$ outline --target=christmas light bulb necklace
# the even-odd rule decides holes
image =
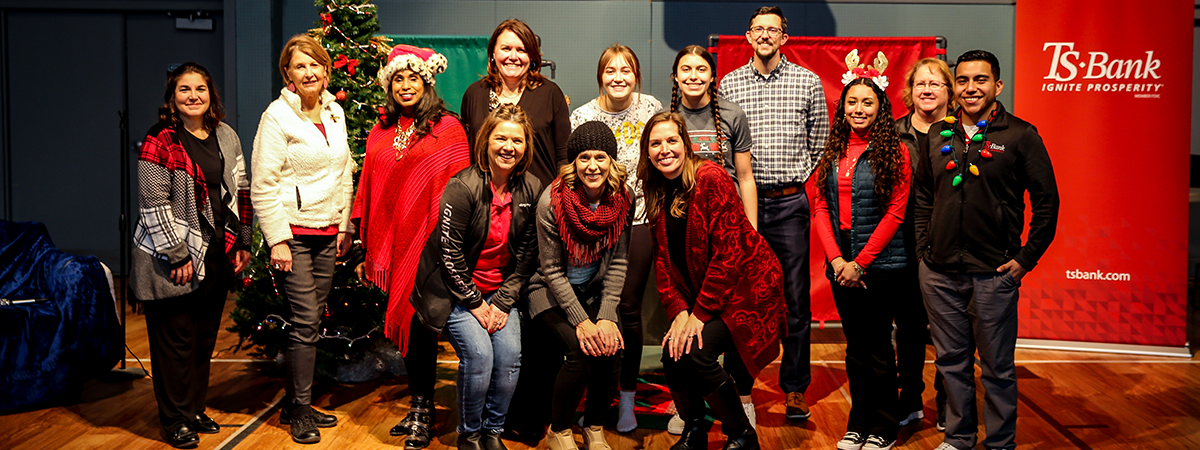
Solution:
[[[976,164],[982,159],[989,159],[993,156],[990,150],[990,141],[985,141],[986,134],[1000,108],[994,108],[987,118],[976,123],[978,129],[974,135],[968,138],[965,128],[961,124],[962,108],[960,108],[951,116],[946,116],[943,121],[952,125],[950,129],[940,131],[940,135],[950,139],[949,143],[942,146],[940,150],[943,155],[950,154],[953,158],[945,166],[946,171],[958,171],[952,181],[952,185],[956,187],[963,183],[964,175],[962,164],[959,163],[957,155],[953,150],[954,137],[959,134],[955,132],[962,129],[962,138],[964,142],[963,161],[967,166],[967,171],[976,176],[980,175],[979,165],[968,162],[970,146],[973,142],[983,142],[975,160]]]

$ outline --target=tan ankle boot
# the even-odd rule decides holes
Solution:
[[[549,430],[547,434],[547,442],[550,450],[579,450],[574,440],[572,430],[569,428],[562,431],[556,432]]]
[[[585,445],[588,450],[612,450],[612,448],[605,440],[602,426],[597,425],[583,428],[583,434]]]

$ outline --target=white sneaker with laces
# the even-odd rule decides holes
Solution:
[[[901,420],[898,424],[899,427],[904,427],[915,421],[919,421],[924,418],[924,414],[922,410],[916,410],[908,415],[905,419]]]
[[[862,448],[862,450],[889,450],[893,448],[896,441],[893,439],[889,439],[876,435],[872,435],[867,438],[865,445]]]
[[[840,450],[860,450],[868,438],[859,432],[848,431],[844,436],[837,444],[837,448]]]
[[[756,429],[756,414],[753,402],[747,403],[742,403],[743,408],[747,417],[752,428]]]
[[[676,435],[681,435],[683,432],[686,425],[685,421],[677,413],[668,420],[667,426],[667,430],[669,434]]]
[[[944,442],[934,449],[935,450],[958,450],[957,448],[947,443]]]
[[[637,428],[638,424],[635,414],[635,398],[636,392],[630,391],[620,391],[619,398],[619,404],[618,408],[619,414],[616,430],[621,433],[627,433],[632,431]]]

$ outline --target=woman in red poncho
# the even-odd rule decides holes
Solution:
[[[649,119],[641,138],[640,176],[644,183],[647,217],[652,226],[656,249],[655,264],[658,292],[672,322],[663,342],[663,362],[669,389],[686,426],[674,450],[706,449],[705,402],[711,407],[728,439],[724,449],[759,449],[757,437],[743,408],[735,385],[717,359],[722,353],[731,358],[740,358],[753,377],[777,357],[784,324],[784,307],[781,266],[770,247],[745,216],[736,187],[724,169],[693,154],[684,119],[678,113],[662,112]]]
[[[447,59],[431,49],[400,45],[390,52],[387,65],[378,72],[379,83],[387,91],[385,115],[369,134],[363,168],[352,216],[358,223],[361,238],[367,259],[355,271],[364,282],[377,285],[389,295],[385,326],[385,336],[396,343],[404,356],[412,396],[409,414],[389,432],[394,436],[407,435],[405,449],[420,449],[429,445],[434,412],[433,401],[436,365],[437,335],[420,324],[413,325],[414,311],[409,301],[421,253],[428,237],[436,225],[442,192],[451,176],[470,165],[466,133],[455,114],[447,110],[434,89],[436,75],[445,71]]]

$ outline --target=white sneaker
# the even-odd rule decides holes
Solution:
[[[746,415],[752,428],[756,429],[756,414],[753,402],[746,403],[742,403],[743,408]]]
[[[668,420],[667,426],[667,430],[669,434],[676,435],[681,435],[685,428],[686,424],[684,420],[677,413]]]
[[[944,442],[934,449],[935,450],[958,450],[957,448],[947,443]]]
[[[889,450],[893,448],[896,442],[895,439],[888,439],[876,435],[872,435],[867,438],[866,444],[862,448],[862,450]]]
[[[840,450],[860,450],[867,440],[867,437],[857,432],[848,431],[844,436],[837,444],[837,448]]]
[[[915,421],[919,421],[923,419],[924,415],[923,410],[916,410],[908,415],[905,419],[901,420],[898,424],[899,427],[904,427]]]
[[[616,430],[621,433],[627,433],[636,429],[638,425],[637,419],[635,415],[635,398],[636,392],[630,391],[620,391],[619,396],[619,408],[618,406],[619,415]]]

